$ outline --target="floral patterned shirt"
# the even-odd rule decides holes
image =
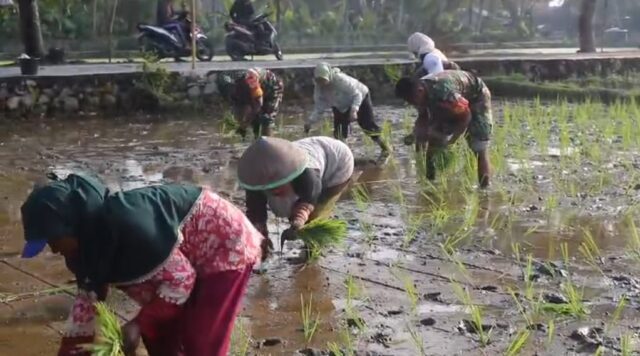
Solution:
[[[259,261],[261,253],[262,234],[256,230],[239,208],[209,190],[204,189],[193,210],[185,219],[181,228],[182,238],[180,244],[171,254],[166,261],[150,274],[132,283],[116,286],[143,307],[158,297],[169,303],[181,305],[186,302],[195,284],[196,276],[225,271],[242,269]],[[95,294],[80,290],[77,295],[68,318],[65,336],[88,336],[94,334],[95,309],[94,304],[97,299]]]

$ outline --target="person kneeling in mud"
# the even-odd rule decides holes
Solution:
[[[313,123],[317,122],[328,108],[332,108],[334,120],[334,138],[342,140],[346,140],[349,134],[351,122],[357,121],[359,125],[369,137],[381,147],[381,160],[389,155],[391,148],[381,135],[381,129],[375,121],[373,107],[368,87],[356,79],[342,72],[337,68],[333,68],[327,63],[319,63],[314,70],[314,97],[315,107],[313,112],[307,119],[305,126],[305,133],[309,132]]]
[[[222,96],[230,102],[233,108],[234,117],[238,125],[236,132],[245,138],[248,126],[252,127],[255,138],[271,135],[272,126],[277,115],[284,91],[283,80],[270,70],[259,68],[251,68],[235,76],[227,74],[222,74],[217,77],[218,90]]]
[[[22,218],[26,242],[22,255],[26,259],[37,256],[48,244],[52,252],[63,255],[67,266],[76,276],[78,289],[57,356],[88,356],[92,353],[81,347],[94,341],[96,317],[95,301],[106,299],[109,285],[120,289],[141,306],[137,315],[122,327],[125,355],[134,355],[141,337],[150,356],[171,355],[227,355],[234,322],[254,264],[260,261],[264,238],[254,227],[241,210],[207,188],[189,185],[159,185],[110,194],[105,186],[95,179],[73,174],[63,180],[53,177],[54,181],[33,191],[22,207]]]
[[[414,129],[417,148],[427,144],[427,178],[431,180],[435,179],[436,169],[434,159],[437,152],[456,142],[459,137],[464,135],[471,150],[475,153],[478,163],[478,178],[480,187],[484,188],[488,186],[490,181],[490,166],[488,150],[492,129],[491,98],[490,91],[481,79],[470,73],[463,71],[444,71],[437,74],[420,79],[411,77],[405,77],[399,80],[396,86],[396,96],[403,99],[417,109],[419,113]]]
[[[329,215],[335,203],[351,181],[354,170],[354,157],[348,146],[341,141],[327,137],[311,137],[292,142],[283,139],[263,137],[251,145],[244,153],[238,162],[238,177],[240,187],[246,190],[246,213],[248,218],[263,235],[268,237],[267,220],[267,205],[277,217],[289,218],[290,227],[282,233],[281,242],[297,239],[297,231],[311,220]]]

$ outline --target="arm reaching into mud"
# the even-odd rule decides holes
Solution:
[[[82,345],[94,342],[96,310],[94,305],[98,300],[98,296],[94,293],[79,289],[71,309],[67,322],[64,334],[58,352],[58,356],[89,356],[92,354],[87,351],[82,351]]]

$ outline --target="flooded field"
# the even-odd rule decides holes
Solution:
[[[233,355],[289,355],[299,353],[309,355],[496,355],[635,354],[638,349],[640,278],[640,234],[637,229],[640,200],[640,105],[630,104],[611,105],[497,101],[492,158],[495,173],[490,190],[477,191],[475,163],[462,140],[453,149],[455,156],[433,183],[425,180],[412,148],[402,145],[402,139],[412,126],[413,111],[403,108],[379,107],[377,112],[389,122],[384,128],[396,147],[392,159],[382,168],[371,163],[378,152],[355,125],[351,141],[362,174],[358,183],[337,207],[334,215],[349,222],[349,240],[313,264],[301,265],[292,262],[299,251],[293,242],[266,264],[264,274],[254,274],[234,336]],[[0,355],[52,355],[73,296],[73,282],[61,258],[48,252],[33,261],[22,261],[18,256],[22,243],[19,207],[34,183],[50,170],[63,174],[72,171],[92,172],[105,180],[112,189],[129,189],[148,184],[179,181],[209,185],[240,205],[244,195],[235,185],[236,161],[249,142],[242,142],[212,118],[179,118],[175,120],[126,122],[114,119],[37,121],[3,123],[0,132]],[[279,136],[301,137],[300,112],[288,111],[284,122],[278,125]],[[117,293],[109,300],[122,318],[133,316],[137,308]],[[270,226],[275,246],[286,224],[283,220]],[[314,133],[327,135],[331,128],[326,124]]]

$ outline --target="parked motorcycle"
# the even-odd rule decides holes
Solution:
[[[235,22],[231,20],[225,23],[225,29],[227,33],[225,36],[225,45],[226,51],[233,61],[244,61],[246,56],[263,55],[273,54],[279,60],[283,60],[283,55],[280,47],[276,39],[277,33],[276,29],[268,20],[269,14],[262,14],[253,19],[250,26],[246,26]]]
[[[180,57],[192,56],[190,47],[191,43],[191,32],[189,31],[181,37],[178,31],[178,26],[183,26],[183,28],[191,28],[192,24],[188,17],[188,13],[184,12],[178,17],[175,25],[173,24],[163,27],[144,24],[138,24],[137,28],[139,32],[138,39],[142,52],[149,52],[153,53],[160,58],[174,58],[178,61]],[[201,61],[211,61],[214,54],[213,47],[209,44],[209,40],[200,27],[196,25],[195,29],[196,43],[196,57]]]

